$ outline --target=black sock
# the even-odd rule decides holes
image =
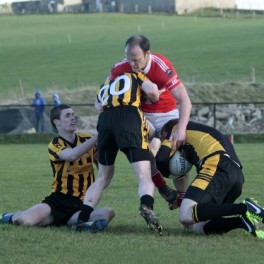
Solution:
[[[143,195],[140,199],[140,203],[143,204],[144,204],[153,210],[154,198],[152,196],[148,195]]]
[[[193,218],[195,222],[205,221],[215,219],[223,216],[242,215],[246,213],[247,209],[247,205],[245,204],[239,203],[241,204],[198,204],[193,207]]]
[[[83,204],[81,208],[81,212],[79,214],[78,218],[78,222],[87,222],[89,219],[91,214],[94,210],[93,208],[87,205]]]
[[[226,233],[232,230],[239,228],[244,228],[240,217],[229,217],[227,218],[219,218],[211,220],[210,222],[205,225],[203,229],[205,234],[207,235],[214,234],[219,234]]]

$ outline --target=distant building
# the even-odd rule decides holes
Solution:
[[[160,12],[165,13],[171,13],[182,14],[191,12],[198,9],[212,7],[222,9],[233,9],[256,10],[264,10],[264,0],[143,0],[70,0],[0,0],[0,12],[7,12],[12,10],[15,13],[45,13],[68,12],[114,12],[137,13],[156,13]]]
[[[236,0],[235,3],[237,9],[244,10],[242,9],[247,10],[264,10],[264,0]]]
[[[236,0],[175,0],[176,10],[176,11],[178,14],[189,13],[195,10],[203,8],[207,8],[211,7],[216,8],[225,8],[234,9],[236,5],[236,3],[235,5]],[[252,0],[247,0],[250,1]]]
[[[152,12],[175,13],[180,14],[189,13],[195,10],[203,8],[210,8],[208,7],[223,9],[235,9],[258,10],[264,10],[264,0],[161,0],[121,0],[82,0],[89,6],[88,10],[91,12],[120,12],[135,13],[139,12],[142,13],[146,12],[150,13]]]
[[[177,14],[187,13],[191,12],[197,9],[204,8],[208,8],[210,7],[222,9],[228,9],[249,10],[264,10],[264,0],[175,0],[175,10]]]

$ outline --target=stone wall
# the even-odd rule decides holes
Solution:
[[[257,103],[255,104],[194,104],[192,109],[191,120],[215,127],[225,134],[248,134],[252,133],[257,134],[264,134],[264,103]],[[32,129],[34,126],[34,120],[32,108],[19,106],[11,106],[7,107],[0,107],[0,121],[1,125],[0,134],[17,134],[32,133]],[[96,129],[98,114],[94,114],[90,109],[95,107],[84,105],[74,106],[77,119],[78,131],[88,131],[92,133],[96,133]],[[48,108],[45,117],[45,132],[49,132],[52,131],[49,121],[48,112],[49,114]],[[92,113],[92,115],[86,117],[85,113]]]
[[[264,134],[264,102],[259,104],[194,104],[192,110],[191,116],[191,120],[211,126],[219,129],[222,133],[227,134]],[[96,127],[98,115],[91,116],[80,116],[78,120],[78,126],[81,131],[89,131],[92,133],[96,133]]]
[[[263,120],[264,114],[264,102],[259,104],[223,104],[193,105],[191,116],[191,120],[199,122],[215,127],[224,133],[231,133],[235,134],[248,133],[255,133],[260,134],[264,133],[264,124]]]

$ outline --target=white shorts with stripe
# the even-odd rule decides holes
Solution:
[[[179,118],[179,113],[178,109],[174,109],[174,110],[164,113],[148,113],[144,112],[144,114],[148,122],[151,129],[155,131],[155,135],[156,137],[160,137],[160,135],[162,128],[164,125],[164,124],[173,119],[175,119]],[[151,138],[151,135],[150,136]]]

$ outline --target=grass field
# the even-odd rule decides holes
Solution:
[[[87,263],[91,264],[118,263],[203,263],[214,263],[218,264],[235,263],[252,263],[259,264],[263,263],[263,255],[264,241],[246,235],[243,230],[236,230],[222,236],[195,236],[191,233],[183,230],[177,219],[178,211],[170,211],[157,192],[155,199],[155,211],[164,226],[164,236],[158,237],[153,234],[149,233],[143,220],[137,212],[139,205],[136,180],[132,173],[129,165],[123,155],[118,156],[115,176],[112,183],[105,192],[100,205],[113,207],[116,211],[116,217],[105,232],[99,234],[77,233],[65,227],[58,228],[54,227],[46,228],[26,228],[7,225],[0,225],[0,263],[28,264],[33,263]],[[47,152],[47,144],[30,144],[20,145],[0,145],[0,166],[1,170],[0,199],[0,212],[12,211],[26,208],[38,202],[49,193],[52,179]],[[235,147],[243,165],[246,179],[242,195],[239,201],[248,196],[253,196],[264,206],[263,187],[263,172],[264,144],[236,144]],[[191,170],[192,178],[195,172]]]
[[[148,36],[152,43],[151,50],[166,55],[173,63],[183,81],[208,82],[218,83],[239,81],[240,82],[249,82],[249,67],[255,67],[257,83],[264,83],[264,77],[262,73],[264,69],[263,59],[264,55],[263,42],[264,38],[263,31],[264,17],[232,18],[209,17],[160,15],[98,14],[65,14],[59,15],[5,16],[0,16],[0,67],[1,99],[14,98],[21,98],[22,95],[31,97],[37,87],[45,92],[67,89],[77,89],[89,86],[96,87],[104,81],[114,62],[118,61],[124,57],[124,42],[131,35],[140,33]]]

